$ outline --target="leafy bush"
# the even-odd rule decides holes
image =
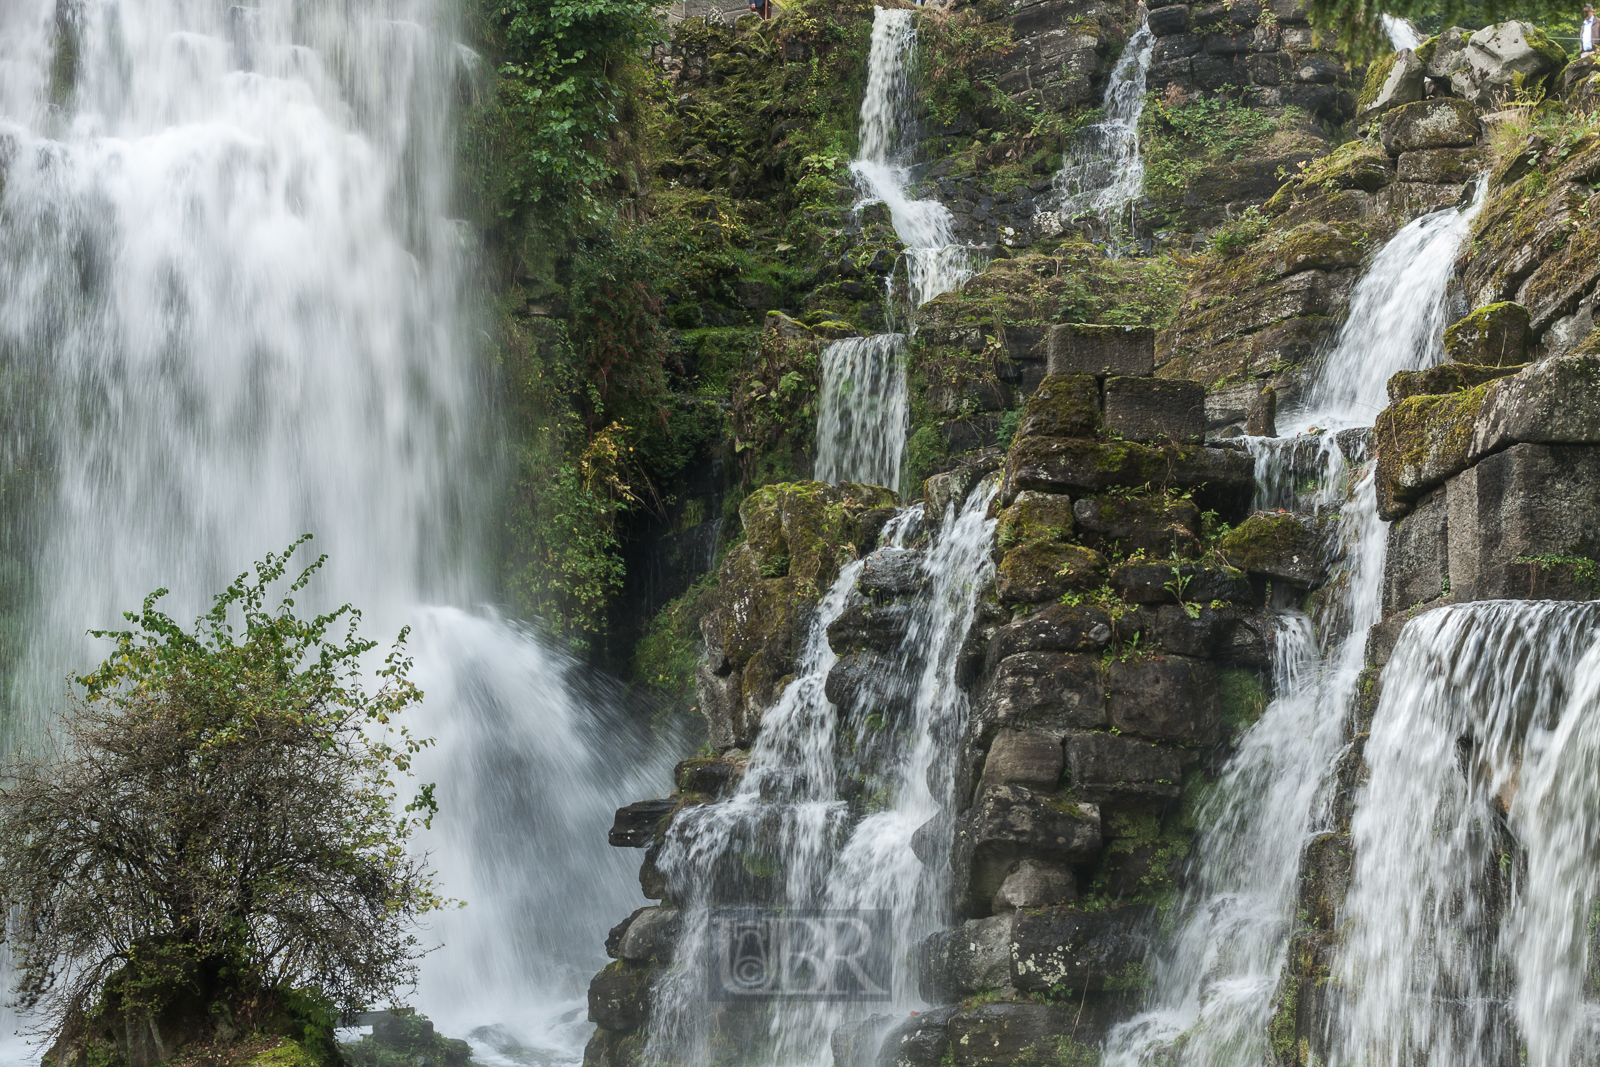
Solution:
[[[368,691],[361,666],[377,643],[356,635],[361,614],[348,605],[306,620],[295,615],[294,601],[326,557],[303,569],[274,611],[266,597],[303,539],[235,580],[189,632],[155,606],[165,590],[148,595],[129,630],[94,632],[115,642],[114,654],[78,682],[84,691],[63,721],[64,745],[39,759],[14,758],[0,787],[0,906],[13,916],[5,935],[18,968],[21,1006],[44,1009],[66,1041],[127,1043],[159,1020],[162,1043],[205,1038],[214,1025],[245,1032],[285,1013],[304,1015],[305,994],[343,1010],[360,1010],[414,981],[419,954],[415,919],[443,905],[425,861],[407,852],[407,840],[436,812],[431,785],[423,786],[396,818],[395,785],[427,740],[412,737],[396,718],[422,696],[410,679],[402,629]]]

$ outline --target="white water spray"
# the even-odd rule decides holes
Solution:
[[[1307,512],[1338,511],[1337,532],[1329,551],[1330,585],[1336,591],[1321,620],[1329,629],[1318,657],[1306,618],[1283,610],[1274,674],[1275,697],[1259,722],[1244,735],[1215,792],[1198,814],[1203,847],[1179,910],[1178,935],[1159,960],[1148,1010],[1113,1030],[1105,1045],[1106,1067],[1137,1067],[1158,1057],[1179,1067],[1268,1061],[1267,1030],[1293,924],[1301,860],[1305,847],[1326,825],[1335,767],[1342,750],[1371,626],[1381,620],[1387,530],[1377,514],[1373,472],[1347,460],[1333,429],[1368,425],[1382,404],[1384,384],[1393,371],[1430,365],[1443,324],[1445,289],[1471,214],[1451,210],[1415,220],[1382,250],[1352,296],[1351,312],[1295,421],[1300,430],[1319,427],[1317,436],[1249,440],[1257,460],[1258,505]],[[1294,484],[1308,474],[1316,487],[1297,494]]]
[[[1145,85],[1155,40],[1145,22],[1129,40],[1107,83],[1101,121],[1083,129],[1066,155],[1054,182],[1061,216],[1071,217],[1088,214],[1101,218],[1112,230],[1132,233],[1132,207],[1142,195],[1145,170],[1141,152],[1138,128],[1145,101]]]
[[[909,411],[904,363],[905,337],[899,334],[882,334],[859,338],[847,338],[829,344],[822,357],[822,385],[817,435],[818,443],[815,478],[828,482],[849,481],[899,488],[902,455],[909,427]]]
[[[20,0],[0,8],[0,142],[6,146],[0,210],[0,356],[7,394],[6,470],[38,469],[38,496],[22,519],[31,578],[23,648],[4,721],[10,744],[37,740],[59,708],[63,677],[106,654],[84,631],[113,625],[155,587],[171,588],[167,611],[186,619],[252,561],[310,531],[331,560],[301,609],[351,602],[366,611],[364,630],[382,638],[414,623],[418,674],[429,696],[419,725],[442,741],[418,769],[437,783],[444,816],[420,844],[436,850],[445,890],[470,904],[439,927],[447,946],[426,960],[418,1003],[454,1034],[484,1023],[510,1028],[501,1044],[542,1043],[544,1059],[575,1061],[587,1027],[549,1031],[548,1019],[577,1005],[606,923],[637,904],[625,859],[603,844],[612,808],[640,792],[662,792],[666,774],[598,773],[623,761],[612,747],[627,724],[607,721],[603,738],[569,687],[575,669],[513,626],[432,604],[469,605],[484,595],[481,523],[500,470],[465,287],[476,277],[472,236],[450,216],[453,160],[451,105],[471,57],[451,39],[452,13],[426,0],[370,5],[269,0],[250,8],[166,0]]]
[[[914,126],[914,100],[910,83],[916,48],[915,10],[876,8],[872,33],[867,85],[862,104],[858,159],[850,164],[864,203],[883,202],[888,205],[897,235],[906,246],[910,297],[913,308],[963,284],[974,273],[969,250],[954,241],[952,213],[937,200],[913,200],[908,193]]]

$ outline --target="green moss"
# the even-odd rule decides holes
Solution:
[[[1218,542],[1218,551],[1234,566],[1248,573],[1305,547],[1307,532],[1300,519],[1289,513],[1270,513],[1263,512],[1252,515],[1232,530]]]
[[[1106,563],[1099,553],[1081,546],[1041,541],[1012,548],[1003,558],[997,570],[997,589],[1002,601],[1036,603],[1055,599],[1068,590],[1085,591],[1098,587],[1105,579]]]
[[[1382,411],[1375,422],[1373,437],[1377,454],[1376,477],[1381,508],[1390,515],[1467,466],[1476,421],[1492,382],[1441,396],[1428,395],[1409,397]]]
[[[1478,366],[1461,363],[1445,363],[1420,371],[1402,371],[1393,376],[1388,383],[1388,393],[1392,403],[1416,396],[1447,394],[1475,387],[1519,372],[1523,366]]]
[[[1300,1062],[1296,1056],[1297,1023],[1301,979],[1287,973],[1282,980],[1278,991],[1277,1002],[1269,1027],[1269,1043],[1278,1065],[1288,1065]]]
[[[1028,398],[1017,432],[1018,437],[1045,436],[1078,437],[1094,437],[1100,430],[1099,385],[1091,374],[1051,375],[1044,378],[1032,396]]]
[[[1490,367],[1513,366],[1525,363],[1529,337],[1530,313],[1523,305],[1512,302],[1497,302],[1481,307],[1446,328],[1444,335],[1446,355],[1455,362]]]
[[[1070,499],[1065,496],[1036,494],[1020,500],[1000,513],[996,529],[996,542],[1002,552],[1027,543],[1070,541],[1074,530],[1074,521]]]
[[[1223,721],[1234,730],[1244,730],[1258,721],[1268,705],[1266,689],[1259,674],[1253,670],[1236,667],[1222,667],[1218,671],[1223,717]]]
[[[713,609],[717,598],[716,575],[713,571],[696,580],[689,589],[662,608],[650,623],[635,649],[633,663],[633,682],[664,698],[671,713],[682,714],[689,711],[695,696],[694,671],[703,653],[703,643],[700,628],[700,620]]]
[[[1361,89],[1357,96],[1357,107],[1358,113],[1366,110],[1373,105],[1392,71],[1398,58],[1398,53],[1391,52],[1374,60],[1369,67]]]
[[[1097,1044],[1076,1041],[1071,1036],[1061,1035],[1043,1039],[1022,1049],[1011,1062],[1017,1067],[1100,1067],[1102,1060],[1101,1050]]]

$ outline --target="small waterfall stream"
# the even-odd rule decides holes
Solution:
[[[33,582],[22,632],[28,635],[0,719],[4,746],[37,743],[61,704],[64,676],[106,655],[84,631],[111,625],[155,587],[170,587],[167,611],[186,619],[252,561],[310,531],[331,562],[300,607],[322,610],[349,601],[365,611],[364,632],[384,640],[411,623],[418,680],[428,696],[413,725],[441,743],[417,764],[423,781],[438,781],[442,816],[418,844],[434,851],[445,891],[469,902],[423,935],[445,945],[425,960],[416,1002],[454,1035],[487,1025],[484,1056],[501,1047],[557,1064],[581,1058],[584,983],[603,959],[594,932],[641,902],[627,857],[604,844],[613,809],[635,795],[662,792],[670,771],[631,730],[614,691],[586,685],[578,668],[515,625],[470,608],[489,594],[481,524],[501,471],[471,300],[476,248],[463,224],[452,218],[454,100],[471,55],[454,42],[450,8],[415,0],[373,6],[268,0],[249,8],[165,0],[20,0],[0,6],[0,140],[7,152],[0,206],[0,355],[9,423],[0,443],[8,469],[41,469],[39,497],[22,519]],[[55,62],[57,18],[70,20],[76,52]],[[37,1048],[0,1051],[0,1060],[38,1061]]]
[[[902,457],[909,428],[909,410],[904,359],[906,337],[901,334],[892,333],[837,340],[826,348],[822,357],[822,388],[818,421],[815,478],[827,482],[850,481],[895,488],[899,486]]]
[[[1451,268],[1477,206],[1438,212],[1410,223],[1380,251],[1352,294],[1350,316],[1325,359],[1305,404],[1287,416],[1290,437],[1249,441],[1257,460],[1258,506],[1338,514],[1329,560],[1334,598],[1320,617],[1320,642],[1306,616],[1280,604],[1281,628],[1275,651],[1274,698],[1259,722],[1247,732],[1198,818],[1203,848],[1178,912],[1177,932],[1155,968],[1155,983],[1145,1012],[1113,1030],[1104,1047],[1106,1067],[1136,1067],[1157,1057],[1176,1066],[1268,1061],[1267,1029],[1293,923],[1302,852],[1327,819],[1336,762],[1342,751],[1370,628],[1380,620],[1387,531],[1377,512],[1373,475],[1358,439],[1339,431],[1365,427],[1384,405],[1385,382],[1394,371],[1437,362]]]
[[[1101,120],[1083,129],[1064,157],[1063,164],[1055,179],[1058,213],[1069,218],[1086,214],[1100,217],[1114,231],[1133,232],[1132,207],[1143,194],[1144,170],[1138,128],[1145,101],[1145,85],[1155,40],[1145,22],[1128,41],[1107,82]]]
[[[847,564],[818,607],[793,678],[764,720],[741,784],[732,797],[682,813],[673,821],[657,863],[668,879],[669,895],[683,910],[683,930],[672,952],[674,963],[654,989],[653,1023],[644,1059],[651,1065],[722,1062],[730,1046],[738,1050],[733,1062],[824,1067],[832,1062],[828,1038],[845,1016],[846,1005],[788,999],[721,1012],[706,1011],[708,908],[756,901],[784,909],[886,908],[892,916],[895,973],[889,1011],[921,1004],[903,961],[922,939],[948,922],[948,856],[924,866],[912,840],[927,823],[950,818],[956,743],[966,722],[967,696],[955,682],[959,650],[974,617],[977,593],[993,569],[990,551],[994,522],[985,515],[999,483],[991,475],[957,513],[949,511],[918,566],[925,585],[917,597],[899,650],[844,709],[833,705],[824,688],[836,661],[826,630],[860,594],[854,589],[863,563]],[[892,549],[913,543],[921,526],[921,505],[913,505],[886,527],[882,540]]]

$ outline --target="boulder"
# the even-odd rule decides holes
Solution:
[[[1016,432],[1018,438],[1039,436],[1062,437],[1094,437],[1100,427],[1100,396],[1098,381],[1089,374],[1052,374],[1046,376],[1026,404]]]
[[[991,788],[1009,785],[1016,785],[1044,792],[1053,791],[1058,784],[1064,767],[1064,756],[1060,738],[1042,732],[1011,729],[1001,729],[995,737],[985,760],[978,788],[980,794]]]
[[[1459,99],[1441,98],[1415,102],[1395,108],[1383,116],[1380,128],[1380,139],[1384,149],[1393,157],[1410,151],[1472,147],[1477,143],[1479,132],[1475,111],[1471,104]]]
[[[1107,723],[1103,689],[1094,656],[1046,652],[1025,652],[1003,658],[975,700],[972,713],[972,733],[983,744],[998,730],[1028,728],[1050,735],[1059,747],[1060,738],[1071,730],[1101,727]]]
[[[1002,605],[1043,602],[1057,599],[1068,591],[1093,589],[1103,581],[1106,561],[1097,552],[1077,545],[1043,542],[1036,542],[1015,548],[1006,553],[997,570],[996,592]]]
[[[1205,427],[1205,388],[1201,383],[1182,379],[1135,377],[1109,377],[1105,385],[1104,420],[1107,431],[1126,440],[1148,442],[1171,440],[1186,443],[1198,442],[1203,438]]]
[[[1370,100],[1363,99],[1358,121],[1365,123],[1396,107],[1421,100],[1423,96],[1424,66],[1411,49],[1402,49],[1394,54],[1394,59],[1383,79],[1376,87],[1376,91]]]
[[[638,1029],[648,1018],[650,1006],[650,982],[655,970],[633,968],[621,962],[609,965],[593,978],[588,991],[588,1019],[605,1030],[626,1032]]]
[[[608,834],[608,843],[615,847],[643,848],[650,844],[661,829],[666,819],[676,810],[679,802],[671,798],[662,798],[636,802],[618,809],[615,814],[614,823]]]
[[[631,923],[643,912],[649,909],[642,907],[637,909],[618,924],[611,928],[604,943],[604,950],[607,956],[613,959],[620,958],[620,948],[622,939]]]
[[[1564,67],[1568,61],[1565,51],[1531,23],[1513,20],[1479,29],[1468,40],[1463,62],[1450,75],[1451,88],[1456,94],[1482,107],[1495,106],[1497,94],[1506,94],[1515,89],[1531,89]]]
[[[913,611],[912,605],[899,603],[879,604],[863,599],[853,599],[839,617],[829,624],[827,632],[830,646],[838,656],[865,650],[889,653],[900,649],[911,622]]]
[[[1105,496],[1081,498],[1073,504],[1073,514],[1085,543],[1098,549],[1126,553],[1143,550],[1161,557],[1174,555],[1189,556],[1198,554],[1199,509],[1190,501],[1153,495],[1136,497]]]
[[[1172,655],[1129,658],[1112,663],[1107,673],[1106,690],[1108,716],[1114,728],[1126,734],[1153,740],[1192,745],[1214,744],[1221,732],[1221,700],[1216,667],[1208,661]]]
[[[937,1001],[958,998],[982,991],[1001,988],[1010,983],[1011,971],[1010,933],[1014,919],[1011,913],[967,921],[952,929],[934,934],[918,946],[918,968],[920,991],[925,1000]]]
[[[635,914],[619,942],[618,954],[621,959],[633,962],[656,961],[662,963],[669,963],[683,925],[679,908],[664,906],[643,908]]]
[[[1307,589],[1319,588],[1328,577],[1324,558],[1327,539],[1321,523],[1310,517],[1287,512],[1258,512],[1227,534],[1217,545],[1219,553],[1240,570]]]
[[[1140,797],[1175,798],[1180,795],[1183,769],[1183,755],[1171,749],[1108,733],[1079,733],[1068,736],[1065,743],[1069,780],[1075,795],[1100,801]]]
[[[1073,903],[1077,898],[1076,878],[1069,866],[1028,859],[1017,862],[1015,867],[1005,878],[992,901],[992,910],[997,914],[1020,909],[1045,907]]]
[[[1525,363],[1531,339],[1529,332],[1530,318],[1528,309],[1517,303],[1502,301],[1481,307],[1446,328],[1443,340],[1447,357],[1454,362],[1489,367],[1509,367]]]
[[[1001,1002],[963,1009],[952,1016],[948,1025],[954,1067],[1006,1067],[1019,1062],[1023,1053],[1038,1047],[1053,1049],[1073,1031],[1074,1016],[1082,1012],[1074,1005],[1055,1005]]]
[[[1175,4],[1158,8],[1149,13],[1147,24],[1152,35],[1158,38],[1169,37],[1174,35],[1187,34],[1191,26],[1190,9],[1186,4]]]
[[[1462,184],[1473,179],[1481,168],[1478,151],[1473,148],[1440,148],[1405,152],[1400,155],[1397,162],[1397,178],[1402,181],[1435,184]]]
[[[909,549],[888,547],[879,549],[865,557],[857,583],[862,592],[874,596],[895,596],[916,593],[926,581],[922,571],[923,553]]]
[[[1446,79],[1467,63],[1466,52],[1473,31],[1458,26],[1445,29],[1433,39],[1431,50],[1419,57],[1424,60],[1426,76],[1437,79]]]
[[[1152,948],[1154,908],[1126,907],[1096,912],[1081,912],[1058,908],[1017,914],[1010,938],[1014,986],[1021,991],[1038,993],[1067,991],[1078,996],[1107,989],[1125,989],[1142,985],[1144,963]]]
[[[1101,846],[1099,809],[1092,805],[1041,794],[1019,786],[1003,786],[986,790],[956,822],[953,858],[953,881],[957,890],[957,908],[963,914],[978,916],[987,912],[999,887],[1020,859],[1035,859],[1068,864],[1082,863],[1094,858]]]
[[[1068,375],[1089,374],[1101,377],[1112,375],[1147,376],[1154,372],[1155,333],[1150,328],[1073,324],[1050,327],[1047,345],[1047,368],[1050,375]]]

